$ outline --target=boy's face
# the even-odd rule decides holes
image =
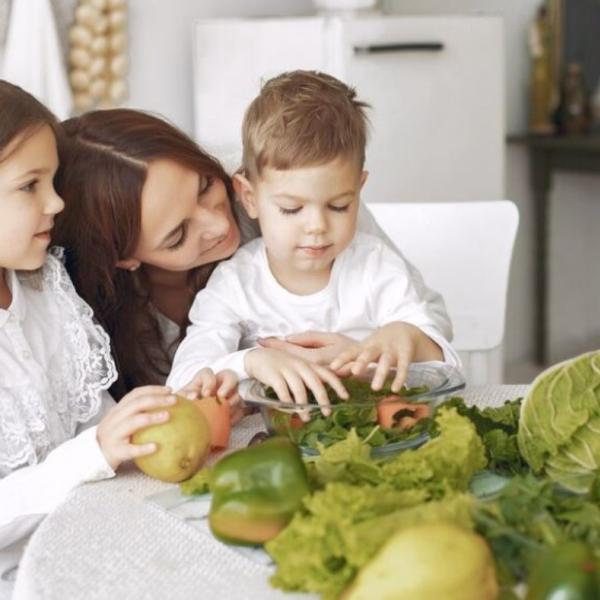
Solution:
[[[366,179],[367,173],[360,170],[352,160],[338,158],[326,164],[286,170],[264,169],[261,177],[252,183],[242,178],[240,195],[250,217],[258,218],[272,269],[279,280],[285,279],[294,281],[295,276],[328,274],[335,258],[348,246],[355,234],[360,190]]]

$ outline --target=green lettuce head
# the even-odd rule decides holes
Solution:
[[[545,371],[535,379],[522,403],[518,435],[518,443],[521,454],[535,472],[544,471],[553,480],[570,490],[579,493],[588,492],[600,469],[600,352],[596,351],[556,365]]]

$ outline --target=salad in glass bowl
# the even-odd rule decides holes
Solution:
[[[345,378],[343,382],[349,394],[349,400],[342,399],[328,386],[331,414],[325,417],[310,393],[308,407],[279,401],[273,390],[252,379],[242,381],[239,388],[240,396],[246,403],[258,405],[268,432],[273,435],[284,435],[297,444],[305,455],[317,455],[320,447],[327,447],[346,438],[351,429],[355,429],[359,437],[365,440],[372,448],[372,455],[383,457],[420,445],[427,440],[435,411],[445,398],[463,388],[466,384],[462,375],[456,368],[441,362],[414,363],[410,366],[406,382],[402,389],[396,393],[391,392],[390,385],[395,373],[391,374],[381,390],[375,392],[371,388],[372,370],[359,378]],[[302,420],[299,413],[307,410],[310,418],[307,422]]]

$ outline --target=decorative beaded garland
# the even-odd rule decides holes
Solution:
[[[106,107],[114,106],[125,98],[127,91],[126,76],[128,63],[127,58],[127,7],[126,0],[78,0],[75,10],[75,20],[68,33],[69,45],[70,84],[73,91],[74,106],[77,111],[82,112],[95,106]]]

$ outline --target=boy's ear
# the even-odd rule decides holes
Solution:
[[[138,259],[130,258],[129,259],[125,259],[117,261],[116,266],[118,268],[130,271],[136,271],[140,267],[141,263]]]
[[[364,171],[361,173],[360,184],[361,191],[368,177],[369,173],[368,171]]]
[[[233,177],[233,186],[236,194],[240,200],[250,218],[256,219],[258,215],[255,196],[253,187],[250,181],[241,173],[236,173]]]

